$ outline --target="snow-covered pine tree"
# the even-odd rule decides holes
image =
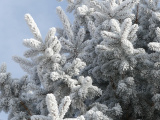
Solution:
[[[6,72],[6,65],[2,64],[0,71],[0,109],[6,112],[9,112],[9,120],[94,120],[160,120],[160,83],[159,81],[160,75],[160,16],[159,0],[67,0],[68,4],[67,11],[74,13],[74,20],[72,24],[61,7],[57,7],[57,13],[61,20],[64,28],[50,28],[45,40],[42,40],[40,31],[30,14],[26,14],[25,18],[35,38],[28,39],[24,39],[23,44],[30,49],[23,54],[25,58],[14,56],[13,60],[18,63],[27,74],[27,76],[25,76],[20,79],[12,79],[9,73]]]

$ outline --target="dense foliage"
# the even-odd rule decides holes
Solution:
[[[10,74],[6,70],[6,65],[2,63],[0,70],[0,110],[2,110],[9,113],[9,120],[94,120],[160,120],[160,13],[159,0],[67,0],[68,4],[67,11],[74,13],[74,21],[72,24],[61,7],[57,7],[57,13],[63,25],[63,28],[50,28],[44,41],[42,39],[40,31],[30,14],[26,14],[25,17],[27,23],[34,37],[30,39],[24,39],[23,44],[30,49],[24,52],[24,58],[17,56],[13,56],[13,60],[18,63],[27,74],[20,79],[13,79]]]

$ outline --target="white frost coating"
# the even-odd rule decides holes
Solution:
[[[50,28],[48,34],[46,35],[45,42],[46,44],[51,38],[51,37],[55,36],[56,32],[56,28],[52,27],[54,28]]]
[[[89,30],[92,37],[94,37],[96,28],[94,23],[91,21],[89,21],[88,24],[88,30]]]
[[[108,40],[106,39],[113,40],[117,40],[118,42],[119,37],[120,36],[111,32],[103,31],[101,32],[102,38]]]
[[[69,107],[71,103],[71,100],[69,96],[65,96],[63,100],[62,98],[61,104],[59,105],[59,109],[60,119],[62,119],[67,111],[68,111]]]
[[[84,78],[83,76],[80,76],[78,80],[81,84],[81,87],[77,89],[80,89],[78,91],[78,95],[83,98],[87,98],[85,97],[90,96],[92,98],[94,95],[91,94],[96,93],[96,95],[101,95],[102,93],[102,91],[95,86],[92,85],[92,81],[91,77],[88,77],[88,76]],[[88,92],[92,92],[91,93],[89,96]],[[75,89],[73,86],[73,91]]]
[[[2,65],[0,67],[0,73],[5,73],[7,69],[6,63],[2,63]]]
[[[71,100],[69,96],[65,96],[62,100],[60,105],[59,106],[58,108],[58,104],[54,95],[50,93],[51,94],[47,94],[46,98],[46,102],[47,106],[49,112],[48,117],[41,115],[33,115],[31,118],[31,120],[64,120],[62,119],[67,120],[85,120],[83,116],[80,116],[76,118],[66,118],[64,119],[65,114],[68,112],[69,107],[71,103]]]
[[[86,5],[82,5],[82,6],[77,8],[77,14],[80,15],[84,16],[85,15],[88,13],[88,7]]]
[[[60,54],[54,54],[51,58],[51,59],[53,62],[54,63],[59,63],[60,62],[62,57],[61,56]]]
[[[82,69],[84,69],[84,68],[86,65],[86,63],[82,62],[82,60],[78,58],[75,59],[75,61],[74,59],[72,63],[69,63],[65,64],[65,66],[63,68],[66,73],[70,75],[75,75],[75,76],[79,74]]]
[[[138,30],[139,26],[137,24],[133,24],[135,25],[132,25],[129,33],[129,38],[128,36],[129,41],[134,42],[135,41],[137,37],[135,35]]]
[[[104,5],[100,2],[96,0],[88,0],[90,1],[90,5],[96,9],[97,11],[101,11],[102,12],[107,13],[108,11]]]
[[[157,20],[160,20],[160,13],[158,12],[154,12],[153,15]]]
[[[151,41],[148,45],[149,48],[154,51],[159,52],[160,52],[160,43],[152,42]]]
[[[24,52],[24,56],[27,58],[33,57],[39,54],[39,51],[37,50],[31,49],[29,50],[28,50]]]
[[[40,41],[41,43],[42,41],[42,39],[41,34],[35,22],[30,14],[25,14],[25,21],[26,19],[28,26],[29,24],[30,29],[32,32],[36,40]]]
[[[14,61],[20,64],[26,65],[32,67],[34,64],[30,61],[27,59],[16,56],[14,56],[12,57]]]
[[[124,41],[122,38],[121,43],[121,44],[123,48],[126,52],[128,54],[133,54],[134,50],[133,44],[129,41],[124,39]]]
[[[55,96],[52,94],[47,94],[46,98],[46,102],[49,113],[49,115],[52,119],[52,120],[56,119],[54,120],[58,119],[57,120],[59,119],[59,113],[58,106]]]
[[[136,5],[134,4],[139,2],[139,0],[126,0],[122,2],[119,6],[114,9],[113,14],[114,15],[118,13],[120,11],[128,10],[129,9],[133,6]],[[111,0],[111,1],[112,1],[113,0]]]
[[[159,102],[160,100],[160,94],[155,94],[152,99],[154,102]]]
[[[50,74],[50,78],[54,81],[59,80],[57,79],[61,76],[56,72],[53,72]]]
[[[34,38],[24,40],[24,45],[30,49],[23,54],[27,59],[15,56],[14,60],[19,63],[23,70],[27,72],[29,76],[18,79],[12,79],[11,74],[6,72],[6,68],[2,65],[0,69],[0,109],[10,114],[8,119],[15,120],[64,120],[123,120],[131,119],[136,120],[140,119],[153,120],[151,119],[159,120],[160,102],[159,88],[160,68],[159,46],[160,48],[159,11],[158,0],[73,0],[67,0],[68,4],[67,11],[72,12],[73,10],[74,19],[73,24],[68,19],[61,7],[57,7],[57,12],[63,24],[63,28],[50,28],[46,36],[44,41],[42,41],[39,30],[32,17],[28,14],[26,15],[26,19],[34,36]],[[46,95],[49,96],[45,99]]]
[[[27,47],[37,50],[39,50],[43,48],[43,47],[42,43],[34,39],[24,39],[23,44]]]
[[[111,109],[115,110],[117,116],[121,115],[122,113],[122,109],[120,105],[118,104],[120,103],[118,103],[114,105],[116,106]]]
[[[121,33],[122,39],[121,37],[122,40],[127,38],[129,33],[130,27],[131,29],[132,22],[130,18],[126,18],[128,19],[125,19],[121,27]]]
[[[73,38],[74,40],[73,36],[73,32],[72,32],[70,23],[67,17],[61,7],[59,7],[61,6],[57,7],[57,12],[63,24],[65,30],[67,34],[68,40],[69,38],[72,42]]]
[[[123,70],[120,72],[127,71],[129,69],[129,65],[128,61],[124,60],[123,60],[120,65],[120,69]]]
[[[115,19],[111,19],[110,21],[110,25],[113,32],[120,33],[120,25],[119,21],[118,21]]]
[[[53,56],[54,53],[52,48],[47,48],[45,51],[45,53],[46,57],[50,57]]]
[[[160,110],[160,102],[159,104],[160,100],[160,94],[156,93],[158,94],[156,94],[152,97],[152,101],[154,101],[154,105],[155,109]]]
[[[118,86],[118,90],[119,92],[123,92],[127,90],[126,86],[127,87],[128,86],[124,83],[120,83]]]
[[[157,38],[159,42],[160,40],[160,28],[158,27],[157,27],[155,33],[156,31]]]

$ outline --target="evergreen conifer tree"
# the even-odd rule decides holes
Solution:
[[[25,15],[25,19],[34,37],[30,39],[24,39],[23,44],[30,49],[24,52],[24,58],[17,56],[13,56],[13,60],[18,63],[27,74],[20,79],[13,79],[10,74],[6,70],[6,65],[2,63],[0,70],[0,109],[6,112],[9,112],[9,120],[94,120],[160,120],[160,13],[159,0],[67,0],[68,4],[67,11],[73,13],[74,17],[73,23],[71,23],[61,7],[57,7],[57,13],[63,25],[63,28],[50,28],[44,40],[43,41],[40,31],[30,13]]]

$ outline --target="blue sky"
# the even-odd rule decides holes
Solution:
[[[22,70],[17,63],[16,63],[12,60],[12,56],[15,55],[23,56],[23,52],[27,49],[22,45],[23,39],[24,39],[33,37],[24,19],[24,14],[28,13],[31,14],[40,30],[43,37],[44,39],[50,27],[62,27],[62,26],[61,22],[56,13],[56,6],[61,6],[65,11],[65,9],[67,5],[65,1],[63,2],[58,2],[55,0],[0,0],[0,64],[4,62],[7,64],[7,71],[11,73],[13,78],[19,78],[26,74]],[[3,112],[0,112],[0,120],[7,120],[8,115]],[[72,14],[67,14],[70,19],[72,18]]]

